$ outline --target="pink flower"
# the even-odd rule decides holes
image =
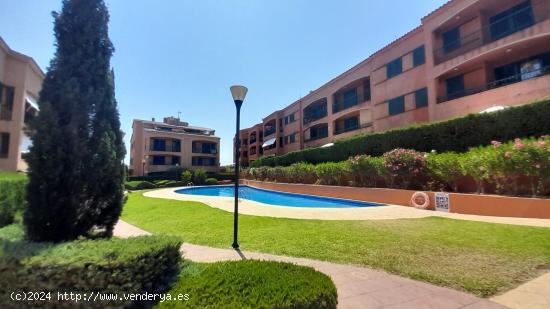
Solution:
[[[514,148],[518,149],[522,149],[524,146],[524,145],[520,139],[518,138],[517,137],[514,141]]]
[[[503,144],[502,143],[498,141],[491,141],[491,145],[492,144],[494,148],[498,148],[499,147]]]
[[[506,151],[504,155],[504,156],[508,158],[512,156],[512,152],[510,151]]]
[[[540,169],[540,164],[536,164],[535,167],[538,169]]]
[[[479,169],[480,171],[484,171],[484,167],[482,166],[480,166]]]
[[[538,141],[537,144],[540,148],[543,148],[546,144],[546,142],[544,141]]]

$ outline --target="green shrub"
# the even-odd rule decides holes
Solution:
[[[218,180],[215,178],[208,178],[205,180],[205,184],[208,185],[216,185],[218,184]]]
[[[193,177],[192,173],[189,170],[185,170],[181,175],[181,181],[186,184],[192,182],[192,177]]]
[[[20,305],[31,307],[39,306],[48,308],[67,307],[75,307],[75,303],[57,303],[57,292],[93,293],[117,293],[121,296],[125,293],[161,293],[168,289],[179,271],[181,258],[179,250],[181,242],[178,238],[165,236],[147,236],[124,239],[114,238],[106,240],[81,240],[56,244],[29,242],[22,239],[21,227],[9,226],[0,230],[0,274],[0,287],[0,307],[11,307],[9,292],[32,291],[52,292],[52,301],[36,303],[28,302]],[[107,306],[115,308],[130,307],[145,307],[143,302],[135,303],[124,301],[106,303],[98,301],[86,303],[86,307],[102,308]]]
[[[341,185],[344,176],[348,173],[349,169],[346,161],[341,162],[330,162],[322,163],[315,165],[315,171],[318,178],[318,183],[326,185]]]
[[[169,292],[171,295],[186,294],[190,296],[188,301],[166,301],[159,304],[159,308],[276,308],[280,309],[289,308],[317,309],[330,308],[336,308],[337,302],[337,290],[329,277],[309,267],[300,266],[288,263],[264,261],[245,260],[237,261],[198,264],[187,264],[183,269],[179,280]]]
[[[0,177],[0,227],[2,227],[13,223],[18,216],[20,217],[26,206],[26,201],[25,196],[27,181],[26,177],[22,177],[18,175],[12,174],[10,176],[4,175]]]
[[[541,136],[550,133],[550,100],[542,101],[515,107],[511,107],[501,111],[491,113],[475,114],[442,122],[426,124],[391,130],[384,132],[359,135],[334,142],[335,146],[326,148],[311,148],[286,154],[281,156],[267,157],[260,158],[252,163],[252,167],[267,166],[288,166],[294,163],[301,162],[315,163],[345,161],[351,156],[363,154],[378,156],[397,148],[413,149],[422,152],[427,152],[434,150],[441,152],[462,152],[479,145],[487,145],[494,140],[511,140],[517,137]]]
[[[207,173],[205,169],[199,168],[194,171],[193,177],[193,181],[195,185],[204,185],[207,177]]]
[[[294,181],[291,182],[310,184],[317,182],[317,176],[315,168],[315,165],[307,163],[299,162],[300,163],[295,163],[290,166],[289,173]]]
[[[460,158],[464,155],[451,152],[439,154],[433,152],[428,155],[427,162],[428,169],[432,177],[444,183],[449,187],[455,192],[458,192],[458,186],[457,182],[458,178],[464,174],[463,170],[460,163]]]
[[[386,170],[383,162],[383,158],[379,157],[373,157],[366,155],[357,155],[359,156],[350,157],[348,160],[348,164],[351,174],[354,179],[358,179],[358,184],[365,186],[371,186],[376,187],[379,179],[383,178],[386,174]]]
[[[158,187],[153,183],[148,181],[129,181],[131,182],[126,182],[125,185],[126,189],[131,190],[136,190],[153,189]]]

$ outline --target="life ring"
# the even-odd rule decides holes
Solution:
[[[411,200],[411,205],[415,207],[416,208],[423,209],[427,209],[430,204],[430,200],[428,195],[427,193],[418,191],[413,194]]]

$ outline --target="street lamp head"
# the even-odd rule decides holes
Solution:
[[[231,86],[230,89],[233,99],[236,102],[234,103],[240,102],[241,104],[244,100],[248,90],[246,87],[238,85],[233,85],[235,86]]]

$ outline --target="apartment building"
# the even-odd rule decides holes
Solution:
[[[261,123],[241,131],[241,164],[245,165],[261,156],[279,155],[309,147],[328,146],[336,140],[367,132],[378,132],[422,122],[440,121],[465,115],[522,104],[550,95],[550,4],[549,0],[451,0],[421,19],[422,24],[373,54],[363,61],[297,101],[263,119]],[[253,135],[264,138],[260,143],[249,143]]]
[[[14,51],[6,43],[0,36],[0,171],[26,171],[27,165],[21,156],[27,151],[30,144],[30,139],[25,135],[24,130],[25,125],[30,119],[36,115],[38,111],[38,107],[37,102],[43,79],[46,77],[40,68],[32,58]]]
[[[176,117],[165,117],[162,122],[157,122],[154,118],[150,121],[134,119],[132,127],[133,131],[131,139],[130,160],[129,168],[131,175],[140,176],[169,171],[174,168],[194,169],[202,168],[210,172],[219,172],[219,150],[220,138],[215,135],[215,130],[207,128],[192,126]]]

